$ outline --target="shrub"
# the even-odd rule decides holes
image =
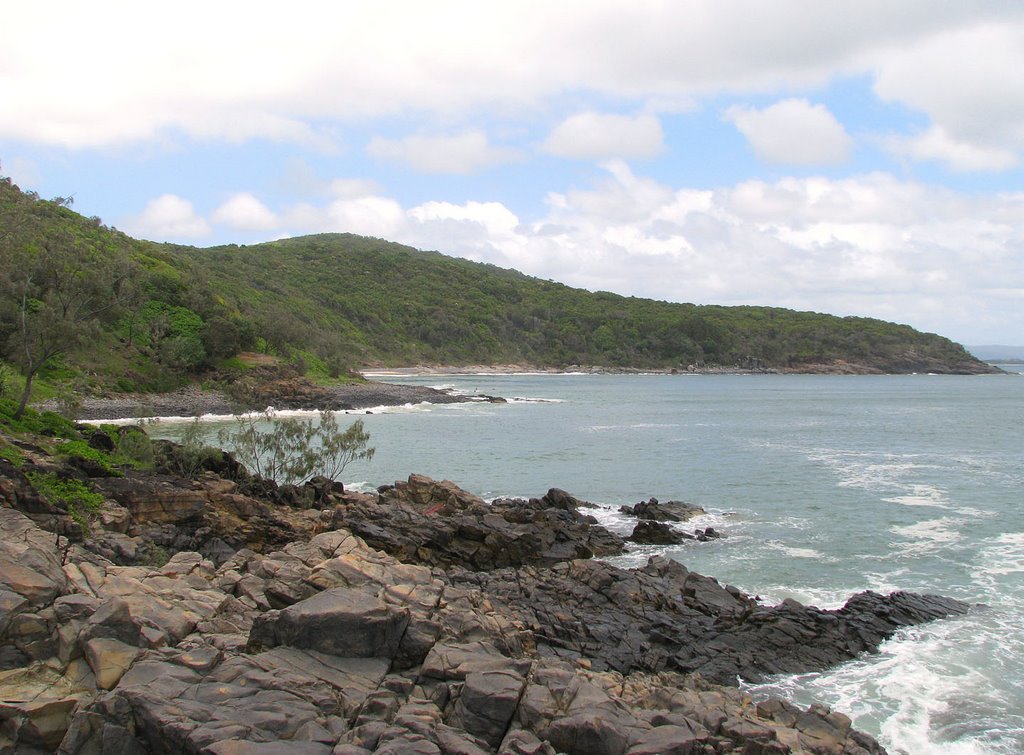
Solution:
[[[52,473],[30,472],[26,475],[35,490],[53,505],[64,508],[75,522],[86,532],[90,532],[92,520],[98,512],[104,500],[102,495],[91,490],[86,483],[76,479],[64,479]]]
[[[154,465],[156,456],[152,441],[144,429],[138,426],[124,426],[116,429],[112,432],[107,432],[115,438],[118,456],[121,461],[139,469],[151,469]]]
[[[189,424],[180,440],[175,445],[167,441],[163,447],[163,452],[159,461],[159,466],[166,472],[193,479],[204,469],[220,460],[223,451],[209,446],[204,441],[204,432],[200,421],[197,417]]]
[[[376,450],[366,446],[370,436],[365,432],[362,421],[357,421],[344,431],[339,430],[335,412],[323,412],[318,423],[314,424],[313,418],[303,420],[298,418],[275,419],[269,410],[262,413],[238,417],[236,429],[220,431],[218,440],[233,451],[240,462],[262,477],[272,479],[282,484],[299,484],[318,474],[335,480],[350,462],[360,459],[370,460]],[[260,429],[260,424],[269,425],[267,430]]]
[[[20,418],[14,418],[17,409],[17,402],[0,397],[0,425],[4,425],[13,432],[30,433],[54,437],[77,438],[79,434],[73,422],[58,414],[50,411],[38,412],[28,407]]]
[[[100,466],[104,471],[113,476],[121,476],[121,472],[117,467],[117,463],[114,457],[107,453],[91,446],[82,440],[60,442],[55,448],[56,453],[65,457],[89,460]]]

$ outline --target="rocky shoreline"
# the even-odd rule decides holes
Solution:
[[[188,478],[172,473],[181,448],[161,440],[156,471],[109,471],[84,457],[54,457],[39,445],[10,438],[19,454],[0,457],[0,752],[248,754],[277,752],[346,755],[359,753],[653,755],[657,753],[879,753],[885,750],[841,713],[816,704],[805,710],[781,700],[755,700],[735,687],[737,680],[821,669],[870,651],[899,628],[966,612],[969,607],[952,599],[907,593],[854,595],[840,610],[826,611],[789,601],[773,607],[667,559],[654,558],[642,569],[621,570],[598,559],[628,546],[586,514],[588,504],[557,488],[535,499],[486,502],[453,484],[415,475],[366,495],[321,477],[300,486],[280,486],[250,475],[227,455],[210,456]],[[29,482],[39,472],[80,480],[104,499],[87,538],[73,513],[44,499]],[[683,522],[692,507],[653,499],[630,508],[640,521]],[[86,431],[92,447],[105,448],[115,439],[101,431]]]
[[[77,409],[77,418],[87,421],[156,417],[196,417],[206,415],[226,415],[268,408],[300,410],[361,410],[375,407],[422,403],[452,403],[470,401],[503,401],[498,397],[482,395],[467,396],[429,387],[382,382],[373,378],[391,378],[457,375],[569,374],[752,375],[785,374],[877,375],[887,373],[878,367],[844,363],[812,364],[786,368],[769,368],[757,366],[713,367],[694,365],[684,369],[611,368],[575,365],[557,369],[521,364],[460,366],[424,365],[399,368],[368,368],[365,373],[371,380],[328,386],[319,385],[280,366],[254,369],[229,390],[192,385],[166,393],[137,393],[84,397]],[[57,409],[56,402],[42,402],[38,409]]]
[[[166,393],[129,394],[107,397],[85,397],[77,411],[79,420],[90,421],[155,417],[196,417],[206,415],[226,415],[272,407],[276,409],[322,409],[339,411],[422,403],[454,403],[475,400],[499,400],[493,397],[465,396],[424,386],[412,386],[370,381],[336,386],[316,386],[308,382],[301,391],[293,384],[285,388],[268,385],[260,394],[240,400],[223,390],[192,386]],[[54,408],[44,404],[39,409]]]

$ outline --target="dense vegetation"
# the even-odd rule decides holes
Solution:
[[[758,366],[792,368],[829,365],[843,361],[883,371],[970,369],[975,359],[949,340],[904,326],[866,318],[848,318],[768,307],[696,306],[625,297],[605,292],[593,293],[488,265],[416,250],[386,241],[346,234],[323,234],[242,247],[235,246],[188,250],[182,254],[206,273],[208,282],[221,298],[246,316],[272,347],[301,344],[328,359],[334,353],[361,365],[374,362],[395,365],[421,363],[462,364],[522,363],[543,366],[591,365],[618,367]]]
[[[866,371],[982,371],[986,368],[952,341],[903,326],[865,318],[846,318],[767,307],[726,307],[668,303],[584,291],[491,266],[349,234],[323,234],[254,245],[201,249],[136,240],[73,212],[64,201],[44,201],[0,178],[0,342],[6,361],[21,374],[21,386],[42,377],[43,394],[64,383],[75,393],[171,389],[196,378],[243,367],[236,354],[258,349],[322,379],[344,378],[349,370],[369,365],[517,363],[551,367],[588,366],[686,369],[695,366],[820,369],[846,365]],[[13,369],[0,367],[0,390],[12,383]]]

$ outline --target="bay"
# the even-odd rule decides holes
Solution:
[[[786,598],[833,608],[859,590],[935,592],[982,605],[965,617],[905,630],[874,654],[825,672],[774,679],[747,687],[754,696],[781,695],[805,705],[817,700],[844,711],[891,750],[912,753],[1015,753],[1024,751],[1024,486],[1024,381],[1018,376],[559,375],[406,376],[394,382],[445,386],[460,392],[507,396],[509,404],[475,403],[384,408],[360,414],[377,452],[371,462],[350,465],[344,476],[345,484],[368,489],[418,473],[452,481],[484,497],[540,495],[557,486],[599,506],[596,514],[609,527],[626,535],[633,524],[616,509],[652,497],[698,503],[710,514],[687,526],[715,526],[726,538],[667,550],[640,546],[613,562],[623,566],[639,565],[658,551],[773,603]],[[181,426],[160,422],[153,431],[174,438]]]

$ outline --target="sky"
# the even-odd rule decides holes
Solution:
[[[90,2],[55,0],[7,7],[0,29],[0,174],[45,197],[73,195],[75,210],[140,238],[198,245],[245,244],[310,233],[351,231],[488,263],[591,290],[679,302],[765,305],[897,321],[968,344],[1024,344],[1024,2],[913,0],[584,0],[305,2]]]

